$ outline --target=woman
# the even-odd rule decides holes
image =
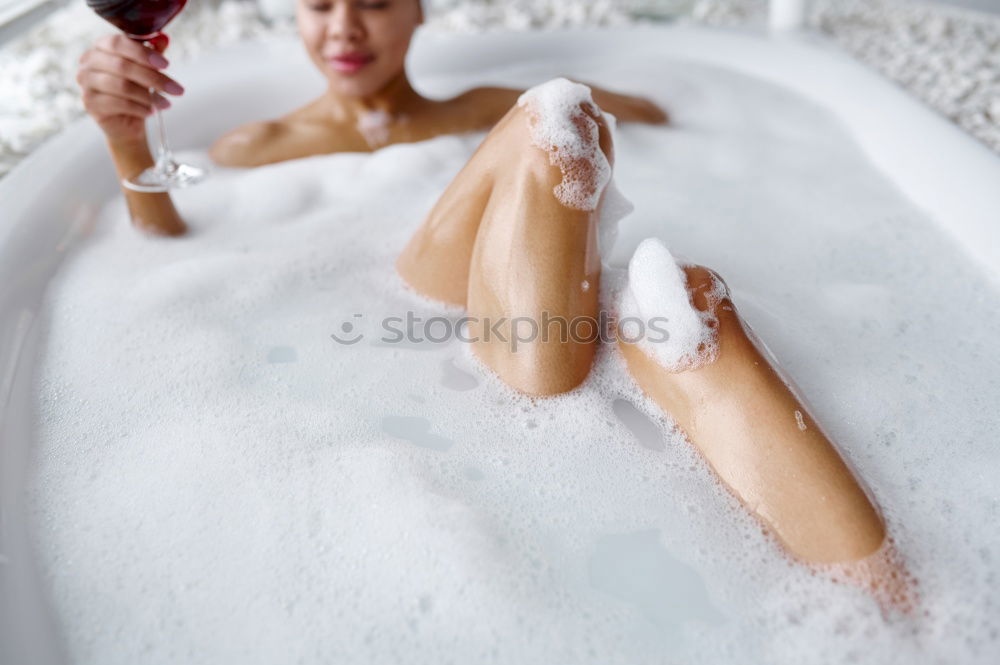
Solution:
[[[495,127],[443,196],[401,256],[397,267],[406,281],[424,295],[467,308],[476,320],[540,319],[547,313],[567,321],[586,319],[598,325],[600,262],[597,246],[598,204],[577,205],[556,195],[571,172],[593,179],[613,164],[612,138],[601,108],[624,121],[664,123],[667,116],[649,101],[597,90],[566,117],[548,118],[591,140],[591,155],[564,164],[533,134],[544,118],[518,102],[520,91],[482,87],[445,101],[428,100],[411,88],[403,65],[412,34],[424,18],[418,0],[299,0],[297,11],[299,29],[310,57],[328,79],[328,91],[317,100],[277,120],[244,126],[219,139],[211,148],[212,159],[225,166],[253,166],[329,152],[368,150],[393,143],[421,140],[448,133]],[[843,574],[874,590],[886,604],[907,604],[906,584],[886,542],[885,526],[868,496],[806,409],[766,359],[710,270],[687,267],[679,283],[687,289],[684,300],[713,319],[712,353],[698,364],[680,368],[665,367],[649,350],[623,339],[618,345],[637,384],[672,417],[729,488],[793,556],[813,566],[839,565]],[[79,79],[88,111],[104,130],[119,176],[130,177],[152,164],[143,124],[153,103],[163,109],[170,105],[163,95],[149,100],[148,87],[172,96],[184,90],[163,73],[165,40],[146,48],[117,35],[105,39],[82,57]],[[507,383],[522,392],[543,396],[574,389],[588,376],[597,340],[528,340],[519,352],[478,335],[474,352]],[[135,224],[145,230],[173,236],[186,229],[167,195],[125,192]],[[601,198],[604,186],[597,181],[576,183],[585,200]],[[684,312],[666,311],[657,313],[671,320]]]
[[[210,155],[221,166],[250,167],[320,154],[347,151],[368,151],[394,143],[420,141],[444,134],[490,129],[516,101],[521,91],[502,88],[477,88],[448,100],[430,100],[413,89],[405,70],[405,59],[414,33],[425,17],[419,0],[297,0],[297,21],[301,38],[311,60],[327,79],[328,87],[323,96],[277,120],[255,123],[239,128],[220,138],[211,148]],[[153,111],[154,104],[162,110],[171,106],[167,95],[183,95],[183,87],[164,73],[169,63],[162,54],[168,44],[165,36],[146,48],[117,33],[103,38],[81,57],[77,80],[82,89],[85,108],[103,130],[119,176],[124,179],[137,174],[154,163],[146,141],[145,120]],[[167,195],[124,192],[135,225],[149,232],[166,235],[182,235],[186,227]],[[595,90],[596,102],[625,122],[666,123],[666,113],[645,99]],[[151,88],[158,92],[153,99],[147,91]]]

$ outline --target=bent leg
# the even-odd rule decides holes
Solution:
[[[479,341],[473,347],[478,356],[508,384],[523,392],[536,395],[550,395],[572,390],[587,378],[596,348],[600,261],[597,248],[598,212],[572,209],[559,202],[553,192],[563,179],[560,170],[550,164],[548,154],[531,144],[524,110],[515,109],[503,138],[506,149],[518,156],[496,179],[494,194],[484,215],[470,265],[468,311],[476,322],[470,330]],[[496,327],[505,339],[489,334],[490,326],[502,319],[510,322]]]
[[[714,315],[717,347],[712,359],[702,365],[685,371],[670,371],[639,345],[618,340],[629,369],[639,386],[673,419],[727,487],[764,524],[790,554],[840,579],[869,590],[884,609],[912,610],[916,603],[915,586],[887,535],[883,520],[853,473],[802,402],[775,369],[727,296],[719,296],[719,277],[701,266],[684,269],[692,305],[698,310]]]
[[[534,395],[551,395],[574,389],[588,376],[596,347],[600,266],[597,244],[598,210],[574,209],[560,202],[555,193],[564,183],[564,170],[553,164],[549,152],[536,146],[531,138],[530,112],[518,105],[503,118],[443,196],[396,264],[405,280],[424,295],[455,304],[464,304],[471,318],[470,331],[476,355],[514,389]],[[611,162],[611,134],[598,108],[585,104],[567,118],[581,134],[596,125],[601,153]]]
[[[493,131],[479,148],[468,163],[450,184],[397,260],[397,272],[412,288],[426,297],[453,305],[465,307],[467,300],[469,268],[477,233],[494,188],[494,178],[502,152]]]
[[[749,509],[764,521],[791,554],[812,563],[850,562],[871,555],[881,547],[886,533],[880,516],[840,455],[809,413],[759,349],[728,298],[724,298],[714,306],[718,351],[714,360],[697,368],[679,372],[668,371],[636,344],[620,341],[620,347],[636,381],[677,423],[723,481]],[[711,305],[706,295],[715,289],[715,281],[709,270],[699,267],[685,269],[694,306],[704,312]]]

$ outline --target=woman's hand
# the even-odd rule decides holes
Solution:
[[[146,139],[145,119],[153,112],[153,104],[162,109],[168,108],[170,103],[161,93],[181,95],[184,88],[161,72],[169,64],[162,54],[168,44],[167,36],[160,35],[145,46],[120,34],[104,36],[95,45],[81,56],[77,79],[82,90],[85,109],[95,120],[107,138],[112,159],[120,179],[129,179],[154,164]],[[180,236],[186,232],[186,225],[178,213],[169,195],[164,193],[139,193],[125,189],[124,194],[133,224],[145,232],[158,235]],[[150,87],[158,92],[151,95]]]
[[[169,43],[164,34],[151,41],[152,47],[147,47],[120,34],[104,36],[90,49],[81,56],[77,79],[82,90],[85,109],[95,120],[111,143],[145,141],[145,120],[153,111],[153,104],[162,109],[169,108],[170,102],[160,94],[183,95],[183,89],[178,83],[161,72],[169,63],[161,54]],[[155,89],[158,94],[150,95],[149,88]]]
[[[669,115],[654,102],[648,99],[641,97],[610,92],[591,85],[593,101],[603,110],[613,114],[620,122],[633,122],[662,125],[669,122]]]

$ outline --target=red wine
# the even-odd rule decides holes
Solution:
[[[160,32],[184,7],[187,0],[87,0],[87,5],[100,16],[133,37],[148,37]]]

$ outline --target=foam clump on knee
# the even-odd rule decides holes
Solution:
[[[716,330],[717,321],[710,312],[701,312],[692,304],[685,273],[664,244],[657,239],[651,238],[643,241],[636,250],[629,264],[627,283],[619,305],[623,339],[628,342],[635,340],[640,348],[666,369],[675,372],[695,369],[713,361],[717,357],[718,345]],[[715,291],[725,287],[717,282]]]
[[[593,100],[590,87],[561,78],[557,78],[526,91],[518,100],[518,106],[529,112],[529,129],[533,145],[549,153],[551,164],[559,167],[564,179],[554,190],[555,197],[564,205],[572,209],[587,211],[596,210],[606,187],[611,180],[612,170],[610,163],[600,146],[600,128],[594,117],[583,110],[588,104],[596,114],[602,113]]]

